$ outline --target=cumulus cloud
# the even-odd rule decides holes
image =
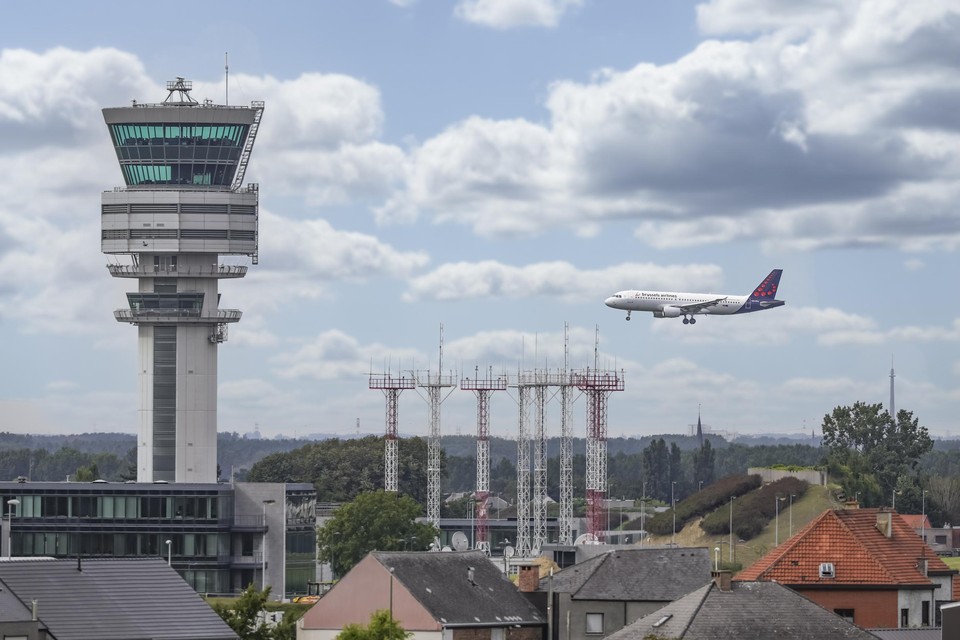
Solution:
[[[688,290],[715,288],[721,280],[721,268],[711,265],[663,266],[646,263],[625,263],[598,270],[584,270],[562,261],[540,263],[517,267],[493,261],[485,261],[477,263],[454,263],[442,265],[428,273],[411,278],[404,300],[411,301],[428,299],[441,300],[456,300],[495,297],[515,298],[541,295],[554,297],[570,302],[596,299],[598,295],[608,295],[611,291],[639,287]]]
[[[556,27],[560,20],[569,10],[582,6],[584,0],[460,0],[454,11],[456,16],[467,22],[498,29],[508,29],[520,27]]]
[[[332,380],[340,377],[359,376],[369,373],[372,363],[379,364],[388,353],[392,362],[412,364],[407,368],[412,368],[415,361],[426,362],[428,357],[413,349],[405,348],[393,349],[377,343],[363,345],[355,338],[340,330],[327,330],[293,350],[277,354],[272,360],[276,367],[276,373],[283,378],[304,378],[316,380]]]
[[[942,89],[951,86],[960,43],[949,35],[960,14],[948,3],[927,2],[919,9],[881,0],[821,1],[795,6],[787,2],[764,3],[757,0],[716,0],[700,7],[702,29],[720,33],[762,33],[750,39],[704,42],[674,63],[601,70],[590,81],[560,80],[551,86],[545,102],[549,117],[545,122],[468,118],[426,141],[411,154],[404,185],[377,211],[380,221],[411,221],[422,215],[467,225],[480,235],[530,234],[562,226],[587,235],[606,221],[636,219],[636,238],[662,248],[758,239],[768,251],[853,246],[893,246],[906,249],[955,248],[960,244],[955,174],[960,162],[953,115],[957,93]]]

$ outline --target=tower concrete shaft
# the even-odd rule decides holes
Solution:
[[[460,389],[474,391],[477,398],[477,448],[475,501],[476,505],[475,538],[475,548],[489,554],[490,548],[488,517],[488,500],[490,496],[490,456],[489,427],[489,404],[492,391],[506,390],[506,380],[503,376],[495,379],[489,374],[483,381],[477,375],[472,379],[463,379],[460,383]]]
[[[244,277],[247,266],[220,264],[220,255],[249,256],[256,265],[258,254],[258,185],[241,186],[263,112],[263,102],[254,102],[248,107],[199,103],[190,96],[191,83],[180,78],[167,84],[168,98],[162,103],[102,109],[126,185],[101,194],[101,250],[108,255],[131,255],[131,264],[108,264],[112,277],[137,279],[137,290],[127,294],[129,308],[114,311],[115,319],[138,327],[140,396],[137,467],[137,481],[212,483],[217,481],[217,347],[227,339],[227,324],[240,321],[241,311],[219,308],[219,280]]]
[[[610,393],[624,390],[623,376],[617,372],[589,370],[573,375],[573,382],[585,394],[587,402],[587,458],[586,479],[588,532],[596,536],[598,540],[602,540],[604,530],[607,469],[607,404]]]
[[[415,382],[414,378],[396,377],[388,373],[377,375],[370,374],[368,388],[381,390],[384,394],[386,403],[385,451],[384,458],[384,490],[390,492],[398,492],[398,397],[403,390],[415,388]]]

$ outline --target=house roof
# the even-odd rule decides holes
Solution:
[[[924,514],[899,514],[909,526],[915,530],[921,529],[922,528],[929,529],[933,528],[928,516]]]
[[[922,571],[918,560],[925,557],[929,575],[957,575],[919,537],[898,513],[876,509],[826,510],[789,540],[773,550],[736,576],[736,580],[771,580],[796,587],[849,586],[884,586],[894,588],[909,586],[928,586],[934,583]],[[889,539],[877,526],[879,514],[890,515],[891,535]],[[820,563],[833,563],[835,577],[820,577]]]
[[[573,600],[652,601],[673,601],[710,580],[710,557],[708,548],[634,548],[613,550],[567,568],[554,575],[552,587],[553,592],[570,593]],[[538,591],[547,591],[551,586],[546,581],[541,581]]]
[[[444,627],[471,626],[542,625],[547,621],[530,602],[500,571],[481,550],[461,552],[371,552],[376,560],[387,570],[392,571],[395,579]]]
[[[13,593],[26,606],[35,598],[38,602],[38,617],[58,640],[222,640],[236,640],[238,636],[165,561],[159,558],[82,559],[79,572],[77,560],[20,561],[16,559],[0,562],[0,588]]]
[[[711,582],[608,636],[606,640],[645,640],[649,638],[669,638],[679,640],[713,640],[731,638],[742,640],[764,640],[771,638],[786,640],[816,638],[820,640],[876,640],[875,636],[814,603],[791,589],[772,582],[734,582],[729,591],[722,590]]]

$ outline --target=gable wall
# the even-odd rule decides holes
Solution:
[[[899,627],[898,593],[894,590],[809,590],[805,589],[797,591],[809,599],[832,612],[836,609],[854,609],[854,623],[863,628],[895,628]]]

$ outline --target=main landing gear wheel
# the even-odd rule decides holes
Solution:
[[[626,320],[629,321],[631,320],[630,312],[629,310],[626,316]]]
[[[697,322],[695,318],[691,317],[689,321],[690,324],[695,324]]]
[[[684,317],[682,321],[684,325],[685,324],[689,324],[690,322],[690,320],[686,317]]]

